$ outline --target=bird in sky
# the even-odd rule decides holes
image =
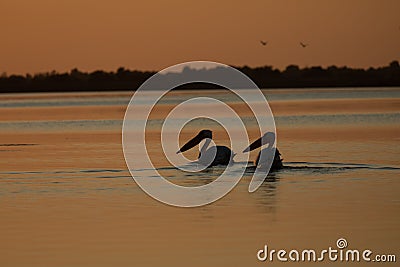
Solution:
[[[266,41],[260,40],[261,45],[266,46],[268,42]]]
[[[300,42],[300,45],[304,48],[305,48],[309,45],[308,44],[304,44],[303,42]]]

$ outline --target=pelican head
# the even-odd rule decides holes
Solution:
[[[197,145],[204,139],[209,138],[207,139],[212,139],[212,131],[210,130],[201,130],[198,134],[181,147],[176,153],[177,154],[184,152],[192,148]]]
[[[192,148],[200,143],[205,138],[205,142],[200,150],[198,162],[201,164],[209,167],[219,165],[229,165],[233,163],[233,158],[235,155],[228,147],[224,146],[213,146],[209,148],[207,147],[210,145],[212,138],[212,130],[202,130],[194,137],[181,147],[176,153],[178,154],[186,151]]]
[[[260,138],[255,141],[251,144],[247,148],[243,150],[243,153],[249,152],[255,149],[263,146],[267,144],[268,144],[268,147],[270,147],[274,146],[275,142],[275,134],[272,132],[267,132]]]
[[[280,156],[281,155],[279,151],[275,146],[275,133],[271,132],[267,132],[260,138],[255,141],[242,152],[244,153],[249,152],[255,149],[263,146],[268,144],[268,146],[260,151],[255,162],[254,163],[257,169],[261,170],[265,170],[270,169],[271,171],[278,170],[283,168],[282,160]]]

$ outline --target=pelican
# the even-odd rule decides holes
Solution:
[[[309,45],[308,44],[304,44],[303,42],[300,42],[300,45],[304,48],[305,48]]]
[[[261,45],[266,46],[268,42],[266,41],[260,40]]]
[[[270,171],[278,170],[283,168],[282,160],[280,156],[281,155],[278,149],[274,147],[275,143],[275,134],[271,132],[267,132],[260,138],[255,141],[248,147],[244,149],[243,153],[249,152],[257,148],[268,144],[268,147],[263,149],[259,152],[258,156],[255,162],[256,170],[264,170],[268,168],[269,164],[271,164]],[[272,160],[273,150],[275,150],[274,156]]]
[[[229,165],[233,163],[233,158],[235,155],[228,147],[224,146],[213,146],[209,148],[207,147],[210,145],[212,138],[212,130],[202,130],[194,137],[179,149],[176,153],[177,154],[184,152],[192,148],[200,143],[205,138],[205,144],[201,147],[198,159],[198,162],[203,165],[209,167],[219,165]]]

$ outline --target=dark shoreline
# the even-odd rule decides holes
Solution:
[[[393,87],[400,86],[400,66],[398,61],[393,61],[387,66],[375,68],[359,69],[331,66],[326,68],[318,67],[312,67],[300,68],[295,65],[288,66],[285,70],[281,71],[268,66],[252,68],[245,66],[235,68],[247,75],[261,88],[269,89],[290,88],[318,88],[355,87]],[[107,72],[99,70],[92,72],[82,72],[76,69],[63,73],[51,72],[47,73],[19,75],[6,75],[5,73],[0,76],[0,93],[20,93],[53,92],[112,91],[131,91],[139,88],[142,83],[156,73],[155,71],[132,71],[124,68],[120,68],[116,71]],[[176,88],[181,90],[190,89],[214,89],[219,87],[213,84],[201,83],[192,83]],[[217,69],[199,70],[193,69],[185,69],[186,72],[209,72],[220,71]],[[168,73],[163,75],[168,79],[173,78],[180,73]]]

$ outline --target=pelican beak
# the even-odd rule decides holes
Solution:
[[[250,145],[250,146],[243,150],[243,153],[249,152],[257,148],[262,146],[263,145],[262,142],[262,137],[258,139],[251,144]]]
[[[203,139],[208,138],[212,138],[212,132],[208,130],[201,130],[200,133],[190,140],[179,149],[176,153],[177,154],[184,152],[192,148],[200,143]]]
[[[271,146],[273,146],[275,142],[275,134],[272,132],[268,132],[265,134],[260,138],[255,141],[248,147],[242,152],[245,153],[253,150],[264,145],[268,144]]]

